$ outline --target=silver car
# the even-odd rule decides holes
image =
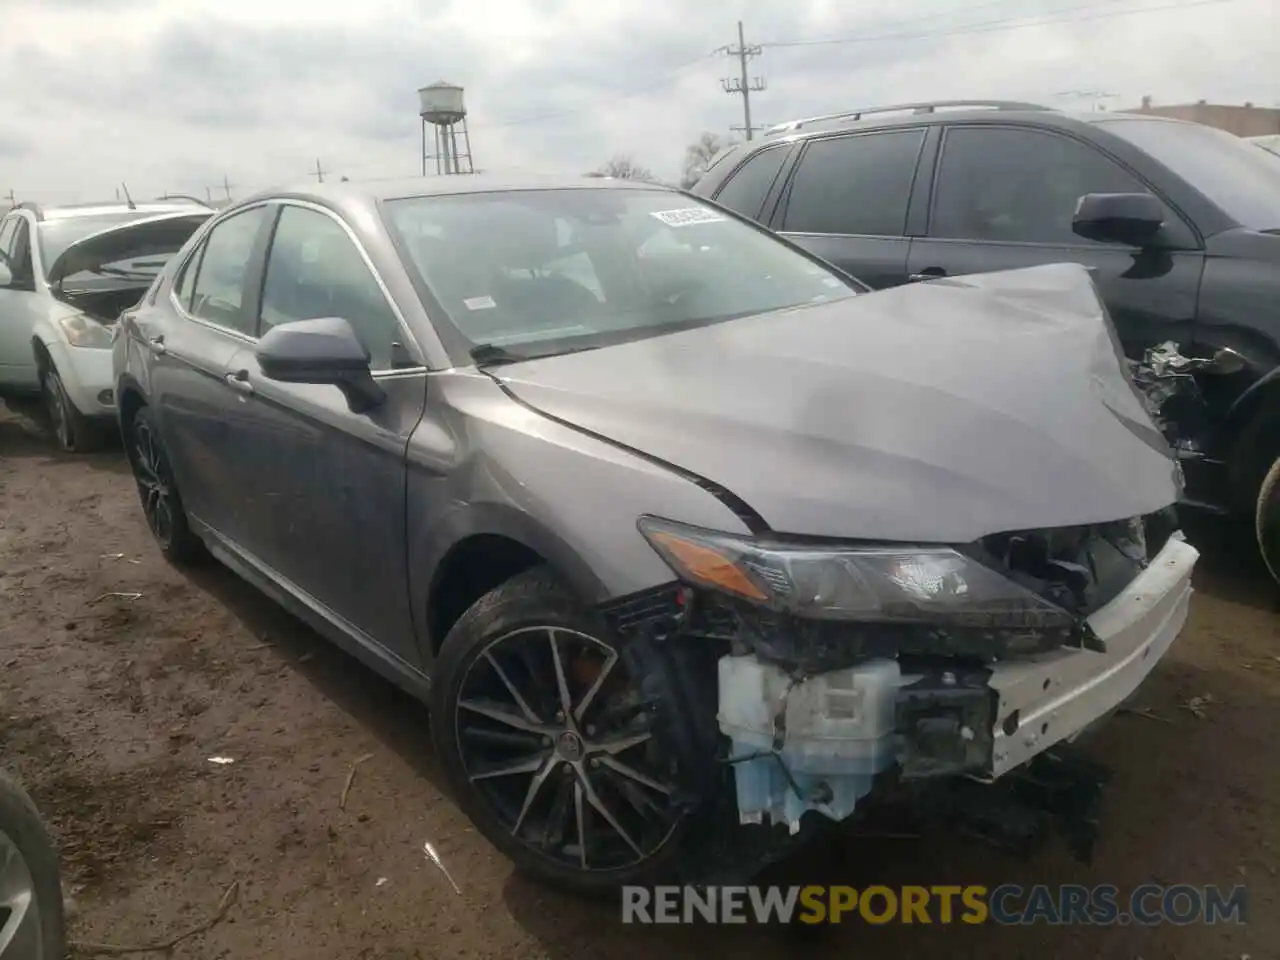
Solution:
[[[1196,555],[1170,518],[1181,476],[1126,372],[1112,327],[1084,268],[1055,265],[876,292],[718,205],[660,186],[598,179],[504,182],[473,175],[366,187],[344,183],[263,194],[219,213],[176,255],[140,307],[126,315],[113,348],[119,415],[147,521],[166,556],[184,564],[209,552],[430,706],[435,748],[459,803],[494,845],[535,876],[579,889],[749,873],[824,822],[845,821],[888,774],[915,782],[1008,781],[1106,716],[1141,684],[1183,627]]]
[[[115,432],[116,410],[110,357],[111,329],[121,311],[135,304],[144,295],[160,269],[213,211],[195,200],[44,206],[33,203],[20,204],[0,219],[0,398],[40,397],[59,445],[66,451],[85,452]]]

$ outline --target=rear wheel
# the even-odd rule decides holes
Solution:
[[[581,892],[606,893],[623,884],[653,882],[670,870],[687,818],[677,790],[678,766],[655,733],[661,705],[646,698],[605,626],[583,610],[545,567],[524,572],[486,595],[462,616],[443,643],[432,693],[432,729],[437,751],[460,805],[486,837],[522,870],[540,879]]]
[[[62,960],[65,954],[64,908],[56,849],[33,804],[18,784],[6,774],[0,772],[0,960]]]
[[[187,564],[202,558],[205,552],[201,541],[190,528],[169,461],[149,408],[143,405],[136,412],[126,428],[126,446],[147,525],[166,558],[176,564]]]
[[[1261,487],[1257,503],[1255,528],[1258,544],[1264,560],[1273,578],[1280,584],[1280,459],[1277,459],[1270,469]]]
[[[80,413],[68,394],[56,368],[51,363],[41,375],[42,396],[45,410],[58,447],[66,452],[81,453],[90,452],[101,447],[104,439],[104,430]]]

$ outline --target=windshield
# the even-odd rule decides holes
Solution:
[[[588,188],[499,192],[395,200],[386,204],[387,216],[426,285],[469,344],[516,359],[606,345],[753,314],[854,296],[858,287],[770,236],[694,199],[668,191]]]
[[[1230,133],[1199,124],[1153,119],[1127,118],[1103,121],[1104,128],[1148,153],[1202,193],[1242,226],[1256,230],[1280,229],[1280,158]]]

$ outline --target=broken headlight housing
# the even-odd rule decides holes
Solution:
[[[755,605],[809,619],[1002,629],[1069,629],[1076,623],[1073,615],[977,561],[950,547],[930,545],[817,545],[758,540],[690,526],[646,515],[637,522],[642,534],[686,585],[712,590]]]

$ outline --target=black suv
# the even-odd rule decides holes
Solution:
[[[1252,519],[1271,572],[1280,580],[1280,158],[1228,133],[1194,123],[1123,113],[1070,114],[1023,102],[984,101],[927,103],[862,110],[780,124],[760,139],[722,152],[692,192],[758,221],[876,288],[943,277],[1074,260],[1091,268],[1134,371],[1185,470],[1187,504]]]

